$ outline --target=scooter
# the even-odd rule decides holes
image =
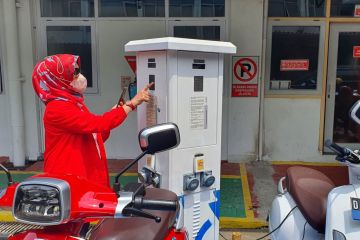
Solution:
[[[124,168],[115,178],[113,189],[97,184],[95,178],[93,182],[76,176],[63,174],[63,175],[43,173],[33,176],[20,183],[14,183],[10,173],[4,166],[0,166],[8,175],[8,187],[0,191],[0,208],[11,209],[14,217],[18,222],[42,226],[42,229],[31,229],[12,235],[8,239],[13,240],[24,239],[28,240],[51,239],[61,240],[88,239],[113,239],[122,240],[126,239],[137,240],[143,239],[158,240],[185,240],[189,238],[182,224],[181,207],[174,192],[149,186],[156,181],[157,173],[147,170],[147,179],[139,183],[130,183],[124,187],[120,186],[119,177],[146,154],[153,154],[176,147],[180,142],[179,130],[175,124],[167,123],[144,129],[139,133],[139,142],[142,152],[138,157]],[[90,222],[95,220],[99,222],[95,225],[91,225]]]
[[[269,234],[272,240],[306,239],[309,240],[360,240],[360,151],[342,147],[328,140],[324,144],[336,154],[336,159],[348,167],[349,175],[349,185],[335,187],[334,183],[324,174],[311,168],[296,166],[288,168],[286,176],[281,178],[278,183],[278,194],[273,201],[269,215]],[[360,124],[360,101],[353,106],[350,112],[352,119],[356,122]],[[286,188],[283,186],[286,181]]]

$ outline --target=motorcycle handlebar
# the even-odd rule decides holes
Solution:
[[[160,210],[175,211],[176,211],[178,207],[178,203],[177,201],[161,200],[154,200],[144,199],[141,197],[135,197],[134,202],[134,207],[138,209]]]
[[[349,150],[340,146],[335,143],[331,142],[332,141],[328,139],[328,140],[325,141],[325,146],[326,146],[338,154],[339,154],[343,156],[348,155],[350,154]]]

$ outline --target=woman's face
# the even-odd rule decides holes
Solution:
[[[74,75],[74,79],[70,84],[70,86],[77,92],[83,94],[85,91],[87,87],[87,79],[80,73],[75,77]]]
[[[81,94],[83,94],[85,91],[87,87],[87,79],[80,73],[80,69],[78,65],[75,66],[73,81],[70,84],[70,85],[73,89],[75,91]]]

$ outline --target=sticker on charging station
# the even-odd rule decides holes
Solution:
[[[232,67],[233,71],[232,82],[232,97],[258,97],[258,67],[259,57],[255,56],[256,57],[246,57],[234,56],[232,59]]]
[[[148,127],[153,126],[157,124],[157,97],[153,95],[150,99],[146,105],[146,126]]]
[[[354,17],[360,17],[360,4],[356,4],[354,10]]]
[[[353,49],[353,57],[356,58],[360,58],[360,46],[354,46]]]
[[[351,198],[351,202],[352,214],[352,219],[354,220],[358,220],[359,222],[360,218],[360,199],[358,198]]]
[[[191,108],[190,115],[190,128],[193,129],[206,129],[207,127],[207,97],[191,97],[190,100],[190,110]]]
[[[204,154],[196,154],[194,160],[194,172],[200,172],[204,171]]]

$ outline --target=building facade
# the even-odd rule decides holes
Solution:
[[[357,125],[349,119],[347,112],[358,97],[358,82],[360,78],[360,1],[356,0],[119,0],[0,0],[0,7],[0,77],[0,156],[9,156],[11,161],[20,162],[26,158],[32,160],[39,159],[44,151],[42,121],[44,106],[38,100],[32,88],[31,78],[32,70],[36,62],[46,56],[57,53],[73,53],[81,56],[82,70],[89,81],[89,87],[85,96],[87,105],[93,113],[100,114],[111,108],[117,101],[123,86],[135,80],[135,75],[125,58],[132,55],[124,53],[124,45],[131,40],[171,36],[229,41],[238,47],[237,55],[225,57],[222,128],[222,159],[238,162],[255,160],[290,161],[327,161],[333,158],[325,155],[324,139],[330,139],[349,146],[357,147]],[[132,113],[121,127],[112,131],[111,137],[106,144],[108,158],[132,158],[138,154],[136,113]]]

